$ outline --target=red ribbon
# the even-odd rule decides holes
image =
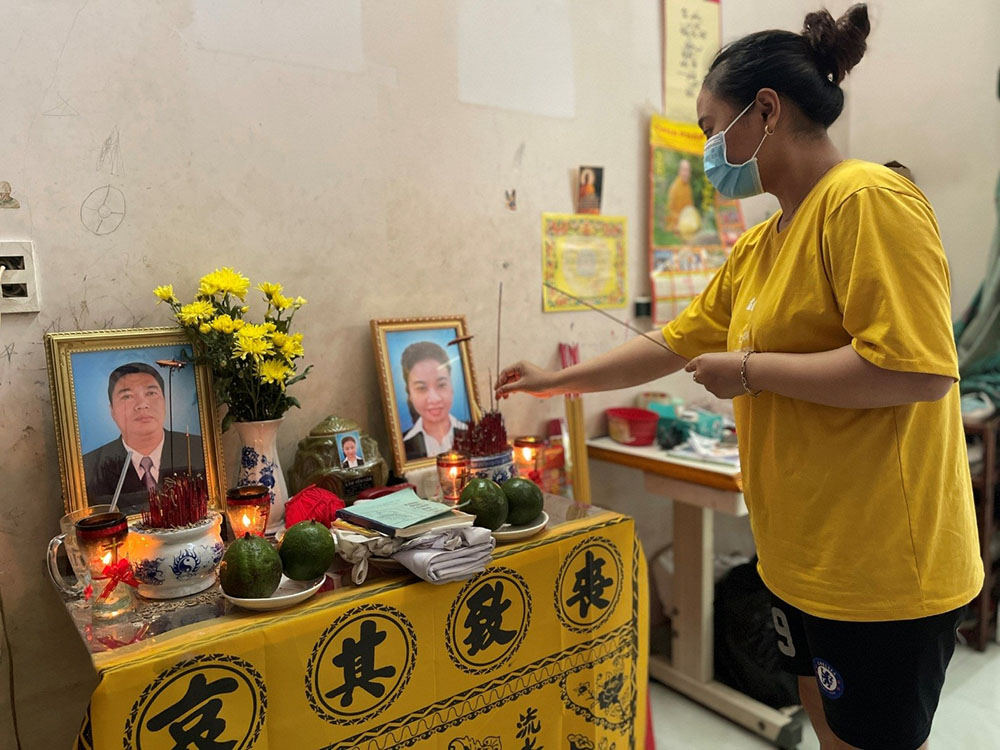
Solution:
[[[100,595],[100,599],[106,599],[114,590],[119,582],[121,582],[133,587],[137,587],[139,582],[134,576],[131,565],[127,559],[121,559],[114,565],[106,565],[99,580],[109,579]]]

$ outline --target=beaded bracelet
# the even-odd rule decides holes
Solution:
[[[741,365],[740,374],[742,384],[747,394],[754,398],[758,397],[763,392],[759,390],[755,392],[749,387],[746,374],[746,368],[749,357],[757,351],[749,350],[744,354]]]

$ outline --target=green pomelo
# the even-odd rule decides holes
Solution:
[[[506,522],[516,526],[530,523],[538,517],[543,507],[543,494],[537,484],[525,478],[515,477],[505,481],[501,486],[508,502],[508,514]]]
[[[319,522],[307,520],[295,524],[286,531],[278,547],[278,553],[286,576],[292,580],[303,581],[311,581],[324,574],[336,557],[336,545],[329,528]]]
[[[508,511],[508,504],[506,496],[500,486],[491,480],[483,478],[473,478],[461,492],[460,503],[468,503],[462,510],[476,516],[475,525],[495,531],[506,522]]]
[[[245,536],[234,541],[224,555],[219,568],[219,578],[223,591],[232,597],[249,599],[266,598],[272,595],[280,583],[282,574],[281,560],[276,550],[264,538],[247,533]]]

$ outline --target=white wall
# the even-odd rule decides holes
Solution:
[[[41,569],[42,550],[62,511],[42,341],[44,331],[168,324],[149,291],[167,281],[190,295],[199,276],[221,264],[234,264],[255,280],[275,280],[311,301],[299,317],[313,374],[295,390],[305,408],[289,414],[281,436],[282,458],[290,464],[296,440],[329,412],[354,417],[386,445],[368,329],[372,317],[464,313],[477,336],[472,347],[482,381],[492,361],[496,285],[505,281],[504,360],[523,357],[554,366],[558,341],[576,339],[587,357],[625,339],[614,323],[587,313],[543,315],[540,309],[539,213],[572,210],[570,170],[581,163],[605,165],[604,213],[629,217],[631,294],[648,293],[645,252],[648,116],[660,109],[660,10],[654,1],[551,0],[510,4],[516,19],[568,18],[572,118],[459,102],[459,19],[468,2],[264,2],[237,7],[233,0],[24,1],[2,10],[0,41],[6,63],[0,82],[0,180],[10,180],[23,209],[0,212],[0,238],[34,240],[43,302],[39,315],[4,316],[0,344],[0,434],[6,435],[0,495],[0,583],[16,665],[18,714],[25,749],[67,746],[87,691],[86,661]],[[872,56],[852,75],[849,129],[836,136],[863,157],[909,163],[939,211],[956,276],[956,300],[970,297],[992,224],[987,196],[997,166],[995,76],[986,30],[997,28],[995,2],[969,0],[962,17],[978,19],[966,33],[928,2],[890,4],[872,35]],[[772,24],[797,29],[810,2],[725,3],[726,39]],[[598,501],[630,498],[633,507],[644,507],[666,534],[670,510],[642,491],[637,473],[593,465],[594,489]],[[127,218],[114,234],[95,236],[80,223],[80,205],[91,190],[111,183],[127,196]],[[562,406],[514,398],[503,407],[512,434],[535,431]],[[124,169],[98,168],[101,147],[117,127]],[[602,409],[631,397],[615,393],[586,400],[591,432],[600,430]],[[692,396],[691,380],[680,374],[653,386]],[[517,188],[519,209],[513,214],[503,206],[504,189]],[[0,748],[14,744],[0,719]],[[0,679],[0,714],[5,710],[5,680]],[[510,66],[529,58],[513,49]]]

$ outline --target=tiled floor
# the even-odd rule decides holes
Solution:
[[[1000,750],[1000,645],[992,645],[984,654],[965,647],[958,647],[949,668],[943,693],[932,731],[930,745],[933,750]],[[771,746],[739,726],[657,683],[651,682],[650,689],[657,750],[763,750]],[[804,728],[800,750],[819,750],[818,741],[807,722]]]

